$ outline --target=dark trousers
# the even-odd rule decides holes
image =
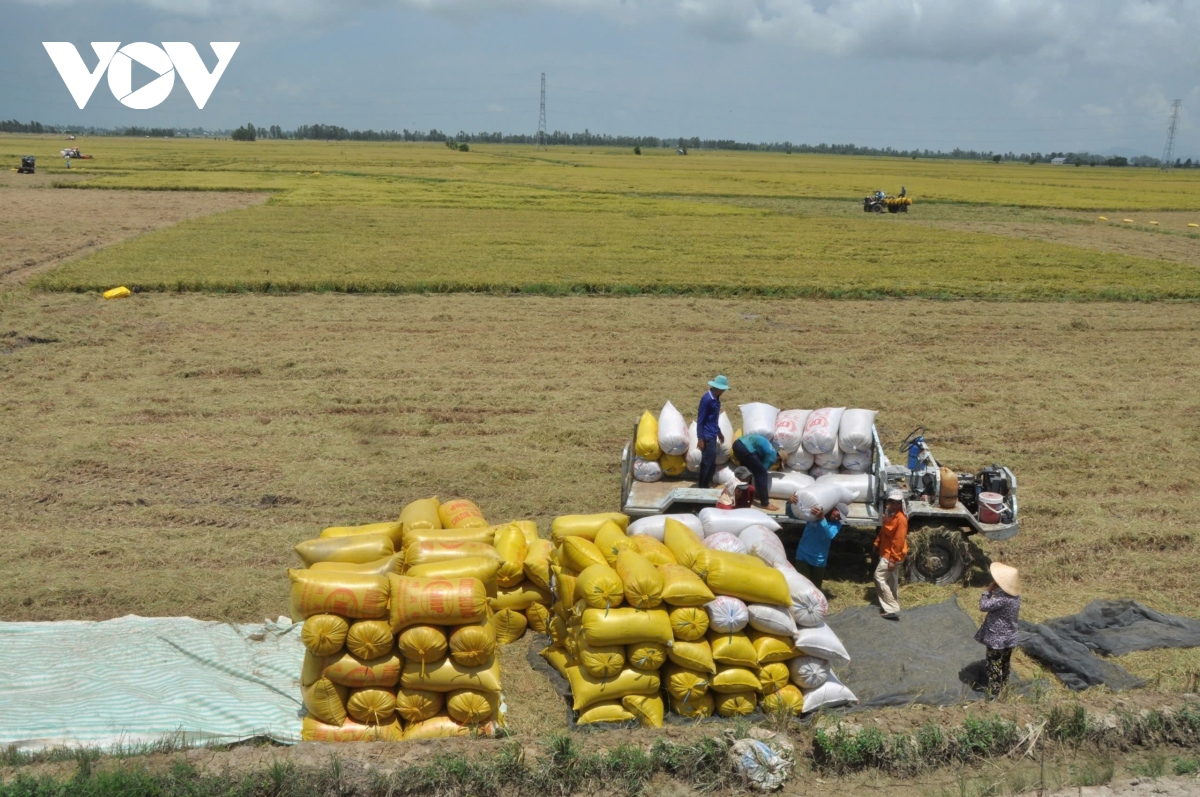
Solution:
[[[712,479],[716,469],[716,458],[718,451],[718,443],[716,438],[702,438],[704,444],[699,472],[698,483],[698,487],[703,488],[707,488],[712,486]]]
[[[815,567],[802,560],[798,560],[795,564],[796,571],[806,577],[816,587],[820,590],[823,584],[823,579],[826,569],[825,567]]]
[[[770,503],[769,489],[770,485],[770,479],[767,469],[758,457],[739,440],[733,442],[733,451],[740,464],[750,470],[754,478],[756,497],[762,507],[767,507]]]
[[[1008,680],[1010,672],[1010,661],[1013,649],[1013,648],[996,649],[988,648],[986,655],[987,691],[989,698],[997,698],[1003,686]]]

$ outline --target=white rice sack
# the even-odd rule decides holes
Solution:
[[[738,536],[727,532],[721,532],[704,537],[703,544],[709,549],[727,552],[744,554],[748,553],[746,546],[741,542]]]
[[[792,472],[807,473],[815,464],[815,456],[801,448],[787,455],[787,462],[783,469],[787,472]]]
[[[771,438],[776,447],[791,454],[801,447],[803,429],[811,410],[785,410],[778,413],[774,432]]]
[[[714,486],[724,487],[728,485],[732,482],[738,482],[733,470],[728,465],[720,468],[714,473],[713,480]]]
[[[873,460],[873,456],[871,451],[859,452],[861,451],[854,451],[852,452],[843,452],[841,467],[842,471],[847,471],[851,473],[865,473],[869,471]]]
[[[827,674],[827,680],[820,686],[815,689],[807,691],[801,690],[804,694],[803,712],[807,713],[823,708],[831,708],[857,704],[858,700],[852,691],[838,680],[832,671]]]
[[[749,526],[754,525],[761,525],[773,531],[778,531],[781,527],[778,523],[765,513],[753,508],[742,508],[729,510],[707,507],[700,511],[699,516],[704,532],[703,536],[724,532],[736,535]]]
[[[742,427],[743,435],[760,435],[769,440],[773,437],[775,431],[777,418],[779,411],[776,407],[761,402],[739,405],[743,420]]]
[[[848,409],[843,413],[838,430],[839,444],[844,451],[869,451],[873,445],[873,436],[872,431],[876,415],[876,411],[861,409]]]
[[[839,484],[851,491],[853,495],[849,500],[853,502],[862,502],[873,503],[875,492],[875,478],[868,474],[844,474],[838,473],[822,475],[817,482]]]
[[[799,628],[795,638],[796,646],[806,654],[827,660],[833,666],[847,666],[850,662],[850,657],[837,635],[824,623],[819,626]]]
[[[839,424],[845,408],[822,408],[809,413],[802,435],[802,447],[812,454],[829,453],[837,447]]]
[[[833,469],[822,468],[814,465],[808,473],[816,480],[818,480],[822,477],[827,475],[840,473],[840,470],[835,468]]]
[[[815,628],[824,624],[824,619],[828,612],[828,603],[822,592],[788,562],[786,566],[774,565],[782,573],[788,585],[792,602],[790,614],[799,628]]]
[[[807,474],[787,472],[769,472],[770,484],[769,493],[771,498],[790,500],[795,493],[813,483],[814,479]]]
[[[810,690],[815,689],[825,683],[830,673],[830,668],[827,661],[811,656],[801,656],[786,662],[788,667],[791,682],[802,690]]]
[[[798,518],[807,519],[813,517],[811,510],[815,507],[819,507],[822,514],[827,514],[837,503],[850,502],[853,495],[852,491],[844,485],[818,479],[814,483],[804,488],[797,493],[797,501],[793,503],[793,514]]]
[[[789,637],[794,637],[797,632],[797,627],[787,607],[764,604],[747,604],[750,627],[761,632]]]
[[[663,472],[661,466],[657,461],[635,458],[633,465],[633,471],[634,479],[640,482],[655,482],[660,481],[663,477]]]
[[[664,454],[675,455],[686,455],[688,448],[688,425],[682,415],[669,400],[664,406],[660,414],[658,422],[658,436],[660,448]]]
[[[779,562],[787,563],[787,555],[783,544],[776,532],[759,525],[752,525],[743,530],[739,535],[740,540],[746,548],[748,553],[757,557],[770,566],[775,566]]]
[[[654,515],[636,520],[630,523],[627,530],[628,536],[649,536],[661,542],[664,538],[665,530],[665,521],[669,518],[677,521],[685,525],[699,536],[703,536],[703,529],[698,517],[692,514],[668,514],[666,515]]]
[[[814,455],[814,466],[827,470],[835,470],[841,467],[843,460],[843,454],[839,448],[835,447],[833,451]]]
[[[696,422],[692,422],[688,428],[688,447],[686,455],[686,467],[688,471],[695,473],[699,471],[701,465],[703,452],[698,448],[697,426]]]
[[[718,426],[725,440],[719,443],[719,449],[717,453],[716,460],[716,465],[723,465],[730,461],[731,456],[734,432],[732,424],[727,414],[723,412],[719,415]]]
[[[728,596],[717,596],[715,600],[705,605],[705,610],[709,617],[709,628],[719,633],[735,633],[744,629],[749,621],[749,614],[746,604],[735,598]]]

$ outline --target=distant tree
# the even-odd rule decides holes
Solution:
[[[1003,156],[998,154],[992,157],[992,161],[995,163],[999,163],[1003,160]]]
[[[249,141],[251,142],[256,140],[256,128],[251,122],[243,127],[240,127],[232,131],[231,138],[237,141]]]
[[[633,151],[635,155],[642,155],[640,146],[635,146]],[[1190,159],[1189,161],[1189,166],[1190,164]]]
[[[458,151],[463,152],[469,152],[469,146],[467,142],[461,142],[458,146]]]
[[[1129,165],[1129,162],[1127,158],[1120,156],[1116,156],[1108,159],[1104,162],[1104,165],[1112,167],[1124,167]]]

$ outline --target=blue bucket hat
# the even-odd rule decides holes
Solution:
[[[724,391],[729,389],[729,384],[725,375],[719,375],[715,378],[707,383],[710,387]]]

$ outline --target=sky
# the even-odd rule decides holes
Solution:
[[[229,128],[249,122],[261,127],[323,123],[355,128],[531,133],[537,130],[540,73],[546,72],[548,129],[646,135],[950,150],[956,147],[1003,152],[1082,151],[1161,155],[1173,100],[1182,99],[1175,154],[1200,158],[1200,0],[340,0],[0,0],[0,118],[105,127],[138,126]],[[209,70],[217,63],[209,41],[241,42],[202,111],[179,79],[167,99],[148,111],[125,108],[102,78],[84,109],[79,109],[43,45],[43,41],[72,42],[89,70],[98,62],[89,42],[193,42]],[[133,89],[156,75],[134,63]]]

